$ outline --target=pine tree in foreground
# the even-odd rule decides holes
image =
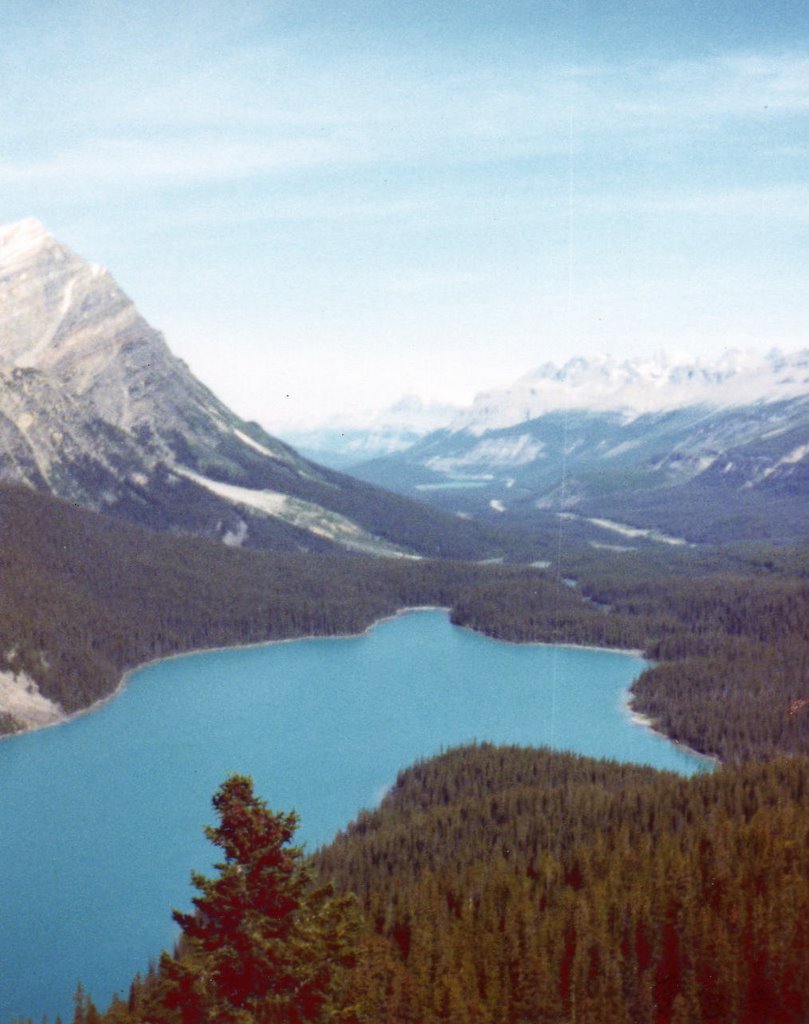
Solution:
[[[251,778],[234,775],[222,785],[212,800],[220,824],[206,828],[206,836],[225,853],[222,862],[215,865],[218,874],[211,879],[195,872],[191,878],[197,891],[194,913],[173,912],[184,934],[180,952],[174,956],[164,955],[161,965],[165,1004],[175,1009],[182,1024],[292,1024],[350,1019],[350,1011],[339,1008],[342,977],[354,961],[355,910],[352,897],[335,897],[329,887],[316,887],[300,847],[290,845],[299,822],[296,813],[274,813],[254,794]]]

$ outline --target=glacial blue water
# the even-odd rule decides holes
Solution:
[[[420,758],[472,740],[539,745],[648,764],[690,775],[706,764],[631,721],[623,706],[627,687],[644,665],[637,657],[595,650],[501,643],[450,625],[445,613],[427,610],[385,621],[362,637],[308,640],[204,653],[168,660],[137,671],[119,696],[99,710],[62,726],[0,742],[0,1023],[17,1014],[70,1018],[71,997],[78,978],[103,1007],[116,990],[124,996],[131,977],[176,937],[169,910],[190,907],[190,870],[208,871],[215,854],[200,831],[211,819],[210,796],[229,772],[252,774],[259,794],[276,810],[297,809],[303,822],[299,835],[310,849],[328,840],[363,808],[376,804],[401,768]]]

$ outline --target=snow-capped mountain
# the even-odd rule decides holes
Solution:
[[[628,419],[643,415],[702,405],[711,408],[725,408],[780,401],[809,394],[809,350],[786,355],[775,349],[766,354],[751,351],[729,350],[713,363],[695,359],[686,353],[659,353],[649,358],[617,360],[608,355],[591,358],[573,358],[561,366],[549,362],[521,378],[511,388],[482,394],[449,425],[452,431],[466,430],[478,436],[488,431],[514,426],[554,411],[620,412]]]
[[[424,438],[407,450],[354,469],[361,477],[426,499],[443,508],[526,527],[559,513],[591,522],[616,521],[630,529],[665,531],[690,540],[730,540],[755,537],[792,538],[809,533],[809,350],[785,354],[775,350],[765,354],[731,351],[715,362],[663,355],[644,360],[572,359],[562,366],[547,363],[506,389],[481,395],[446,427]]]
[[[24,483],[91,508],[155,527],[213,535],[231,544],[327,550],[336,546],[385,554],[458,552],[471,542],[470,526],[382,491],[314,464],[252,422],[245,423],[214,396],[169,349],[161,335],[148,324],[106,270],[83,260],[49,234],[40,222],[30,219],[0,229],[0,479]]]

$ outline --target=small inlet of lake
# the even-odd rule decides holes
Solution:
[[[274,810],[297,810],[303,822],[298,838],[311,849],[328,841],[364,807],[376,805],[401,769],[444,748],[476,740],[554,748],[650,765],[688,775],[705,768],[706,762],[633,722],[626,708],[627,688],[645,664],[629,654],[581,648],[506,644],[451,625],[445,612],[419,611],[382,622],[362,637],[307,640],[194,654],[157,663],[135,672],[123,693],[99,710],[58,727],[0,742],[0,877],[0,1024],[17,1015],[70,1019],[71,997],[78,979],[102,1007],[116,990],[125,997],[130,979],[176,937],[170,909],[190,907],[192,868],[208,873],[214,853],[200,831],[212,818],[210,796],[229,773],[252,774],[258,792]]]

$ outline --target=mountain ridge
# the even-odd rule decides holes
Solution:
[[[696,406],[724,408],[774,402],[809,394],[809,348],[786,354],[776,348],[764,353],[753,350],[731,349],[714,361],[696,359],[686,352],[659,352],[650,357],[638,357],[619,360],[607,354],[572,358],[560,365],[549,361],[518,379],[511,387],[482,393],[446,427],[452,431],[467,429],[478,434],[528,421],[552,411],[568,410],[622,413],[626,418]]]

